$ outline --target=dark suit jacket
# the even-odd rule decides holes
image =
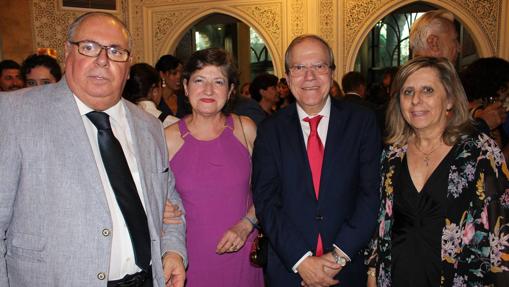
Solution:
[[[359,95],[350,93],[345,93],[345,94],[341,99],[345,100],[343,101],[351,102],[362,105],[369,108],[373,110],[375,110],[375,105],[368,101],[360,97]]]
[[[247,116],[253,120],[257,126],[266,118],[266,114],[255,100],[250,98],[246,98],[241,96],[239,96],[235,105],[234,109],[234,113],[241,115]]]
[[[355,94],[348,93],[344,93],[346,94],[341,98],[344,101],[353,103],[361,105],[370,109],[375,112],[376,117],[378,125],[382,134],[384,134],[385,118],[385,112],[386,106],[382,106],[378,107],[370,101],[366,100]]]
[[[334,243],[353,259],[338,275],[342,286],[365,286],[362,258],[358,254],[366,245],[374,231],[379,204],[379,179],[380,135],[373,112],[359,105],[332,100],[330,118],[325,148],[324,159],[321,178],[319,200],[315,197],[306,149],[295,103],[261,123],[254,146],[253,163],[253,183],[254,201],[257,216],[270,242],[269,253],[269,260],[266,273],[269,286],[300,286],[301,278],[290,269],[308,251],[315,252],[318,233],[321,234],[325,251],[330,251]]]

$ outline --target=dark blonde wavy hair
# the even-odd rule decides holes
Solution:
[[[448,116],[446,127],[442,136],[445,143],[449,145],[455,144],[459,137],[463,135],[472,133],[473,129],[472,119],[469,113],[468,106],[468,101],[463,87],[454,67],[446,58],[424,57],[417,57],[399,68],[391,87],[391,98],[388,105],[386,113],[386,124],[387,136],[384,143],[388,144],[405,145],[409,137],[414,134],[413,130],[403,117],[400,104],[400,93],[402,88],[408,77],[418,70],[425,68],[431,68],[435,70],[446,92],[448,98],[452,104],[452,108],[448,111],[450,115]]]

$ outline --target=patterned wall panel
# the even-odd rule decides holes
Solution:
[[[337,16],[335,6],[335,2],[332,0],[320,0],[319,7],[320,22],[319,26],[320,36],[326,40],[331,46],[335,47],[336,45],[337,25]]]
[[[460,1],[456,1],[460,5],[464,7],[467,12],[472,16],[483,29],[488,36],[491,42],[492,47],[497,47],[499,39],[498,38],[499,26],[501,14],[501,10],[502,0],[468,0]]]
[[[257,19],[261,25],[266,29],[264,30],[270,34],[273,41],[277,43],[281,41],[282,22],[281,17],[281,4],[262,5],[258,5],[248,6],[239,6],[244,8],[247,13],[253,17],[253,19]]]
[[[168,52],[163,50],[163,45],[166,39],[171,36],[172,38],[176,35],[172,35],[175,31],[176,26],[184,22],[184,19],[188,19],[191,14],[196,10],[196,8],[178,9],[171,9],[171,7],[166,9],[158,11],[154,11],[152,14],[152,23],[150,23],[152,30],[151,34],[152,40],[152,53],[155,55],[160,55],[165,54]]]
[[[303,0],[293,0],[292,2],[291,0],[290,19],[290,27],[287,28],[291,30],[291,37],[292,39],[296,37],[305,33],[305,29],[304,25],[305,21],[305,5]]]

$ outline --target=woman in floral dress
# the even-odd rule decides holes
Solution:
[[[452,64],[445,59],[419,57],[400,68],[393,84],[387,115],[388,136],[386,140],[387,146],[382,156],[381,190],[382,201],[378,220],[379,224],[368,263],[371,267],[367,286],[509,286],[509,173],[503,155],[495,142],[486,135],[478,133],[471,124],[465,94]]]

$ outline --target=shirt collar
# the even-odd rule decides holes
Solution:
[[[299,119],[301,122],[307,117],[313,118],[314,117],[318,115],[320,115],[327,118],[330,116],[331,104],[330,96],[327,96],[327,98],[325,104],[322,109],[318,114],[312,116],[307,114],[301,106],[297,103],[297,105],[296,105],[299,118]]]
[[[102,111],[106,113],[109,115],[110,119],[112,119],[117,122],[120,122],[123,117],[125,117],[125,114],[124,101],[122,97],[115,105],[111,107],[104,111]],[[94,111],[95,110],[89,107],[84,103],[74,94],[73,95],[76,102],[81,116],[83,116],[92,111]]]

